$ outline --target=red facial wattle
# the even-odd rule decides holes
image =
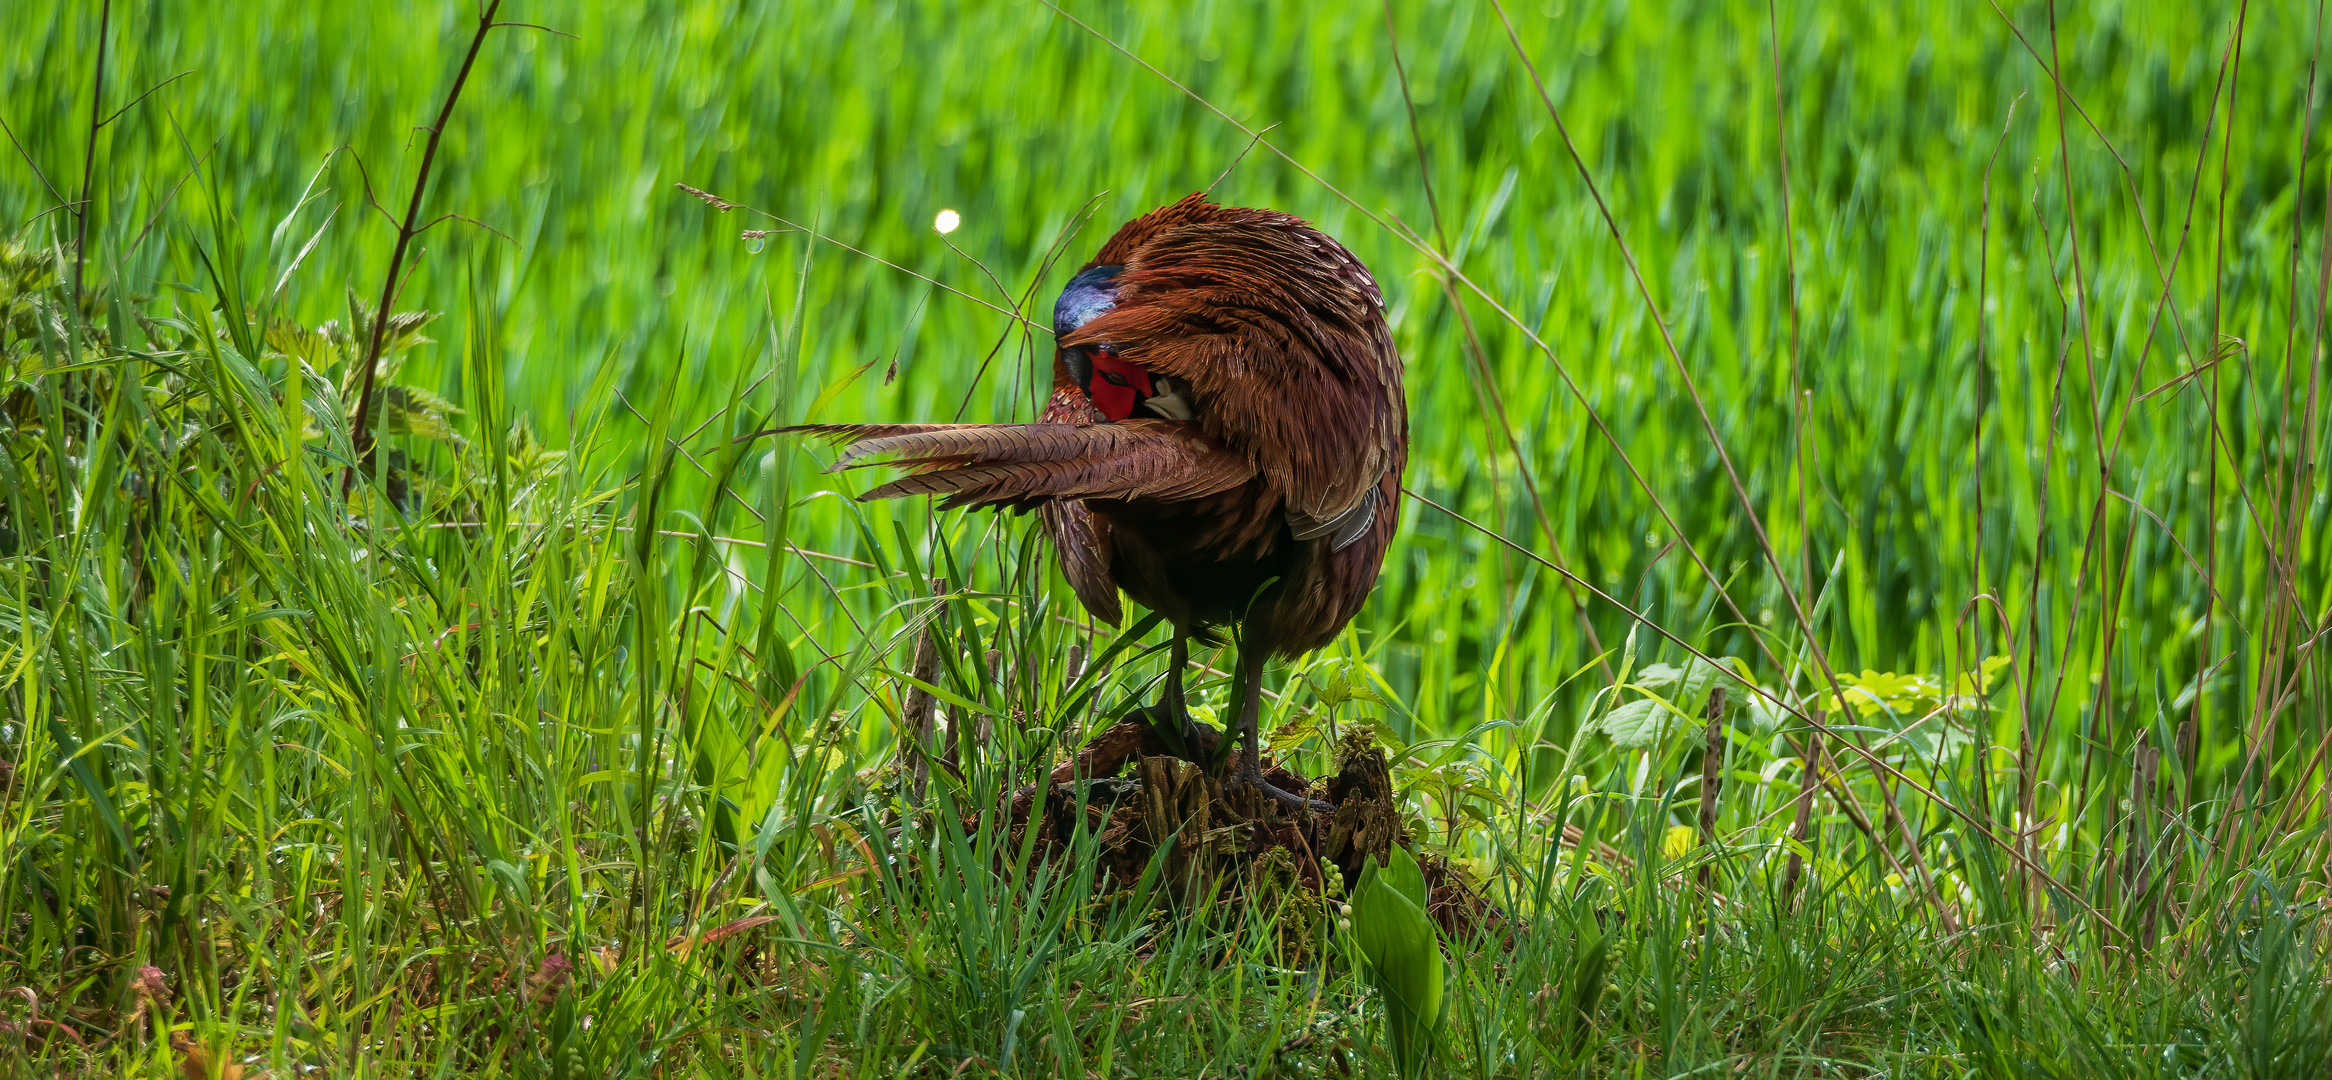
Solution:
[[[1092,353],[1092,374],[1087,395],[1096,407],[1111,421],[1124,420],[1134,415],[1142,400],[1156,393],[1149,371],[1107,351],[1096,349]]]

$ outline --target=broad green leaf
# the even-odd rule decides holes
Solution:
[[[1600,729],[1618,746],[1624,748],[1639,748],[1652,744],[1666,731],[1674,712],[1656,700],[1644,698],[1618,706],[1605,716]]]
[[[1371,982],[1384,998],[1389,1041],[1402,1077],[1419,1077],[1431,1055],[1444,1008],[1444,965],[1434,929],[1425,911],[1426,884],[1413,857],[1396,845],[1390,865],[1380,868],[1370,859],[1352,901],[1352,931],[1367,961]]]
[[[1859,714],[1867,717],[1885,711],[1900,714],[1925,712],[1941,698],[1935,680],[1924,676],[1865,670],[1858,675],[1842,674],[1838,676],[1847,703]]]
[[[1383,879],[1408,899],[1422,912],[1429,906],[1429,891],[1420,866],[1408,850],[1396,845],[1392,848],[1389,862],[1383,871]]]

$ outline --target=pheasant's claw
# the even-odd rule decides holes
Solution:
[[[1139,719],[1151,726],[1168,752],[1177,758],[1206,765],[1208,758],[1205,735],[1212,732],[1190,716],[1187,711],[1162,703],[1157,705],[1135,707],[1124,714],[1127,719]]]
[[[1266,796],[1295,807],[1319,813],[1334,813],[1336,807],[1331,804],[1286,791],[1272,784],[1263,777],[1259,769],[1250,767],[1240,771],[1237,780],[1253,787]]]

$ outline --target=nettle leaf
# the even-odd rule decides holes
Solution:
[[[515,424],[506,442],[506,452],[511,463],[520,471],[520,475],[530,481],[544,478],[562,466],[567,458],[567,453],[544,446],[531,430],[531,425],[521,420]]]
[[[303,362],[313,369],[326,369],[336,366],[340,360],[339,350],[331,335],[322,329],[306,327],[286,320],[277,320],[265,331],[264,340],[269,348]]]
[[[1352,731],[1365,734],[1390,754],[1397,756],[1406,748],[1407,743],[1395,729],[1382,717],[1363,715],[1356,719],[1345,722],[1345,726]]]
[[[345,331],[331,322],[318,328],[351,362],[342,376],[348,383],[343,392],[353,394],[361,381],[364,355],[371,347],[372,322],[373,314],[359,295],[351,287],[346,298],[349,315]],[[383,332],[376,378],[385,381],[397,373],[407,352],[417,346],[435,342],[421,331],[441,313],[425,311],[392,313]]]
[[[437,394],[407,385],[393,384],[380,387],[381,429],[387,432],[417,436],[455,444],[462,442],[450,421],[463,411]]]
[[[421,332],[422,328],[439,316],[437,312],[398,312],[390,317],[384,340],[383,353],[401,352],[418,345],[432,343],[436,340],[425,336]]]
[[[1365,663],[1341,657],[1328,657],[1311,666],[1303,676],[1323,705],[1333,707],[1353,701],[1362,701],[1384,704],[1384,699],[1376,688],[1374,673]]]
[[[1306,709],[1292,719],[1271,731],[1264,739],[1264,746],[1276,755],[1282,754],[1318,733],[1321,714],[1315,710]]]
[[[1729,683],[1747,684],[1753,682],[1749,677],[1746,663],[1736,657],[1718,657],[1715,663],[1696,657],[1689,658],[1683,665],[1656,663],[1644,668],[1632,681],[1635,686],[1668,699],[1671,703],[1688,708],[1700,702],[1720,678]]]
[[[422,335],[421,330],[439,315],[436,311],[393,312],[383,333],[382,352],[384,356],[392,355],[417,345],[430,343],[434,340]],[[346,301],[349,313],[349,339],[365,348],[370,348],[372,310],[354,289],[347,290]]]
[[[1737,681],[1744,677],[1736,670],[1728,670],[1695,657],[1683,664],[1653,663],[1634,673],[1633,679],[1623,678],[1622,686],[1643,693],[1644,697],[1615,706],[1604,718],[1599,728],[1621,748],[1637,748],[1653,744],[1668,730],[1670,719],[1681,715],[1678,708],[1691,708],[1701,701],[1720,674]],[[1727,658],[1727,662],[1738,666],[1738,662]]]
[[[1651,745],[1667,731],[1674,712],[1659,701],[1648,697],[1623,704],[1611,710],[1602,721],[1601,729],[1618,747],[1632,749]]]
[[[1686,668],[1664,663],[1654,663],[1643,668],[1633,679],[1634,685],[1656,692],[1663,692],[1688,682],[1691,675]]]

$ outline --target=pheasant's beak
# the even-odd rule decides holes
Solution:
[[[1081,391],[1086,392],[1090,397],[1090,386],[1092,378],[1092,364],[1089,356],[1084,349],[1065,349],[1059,351],[1062,362]]]

